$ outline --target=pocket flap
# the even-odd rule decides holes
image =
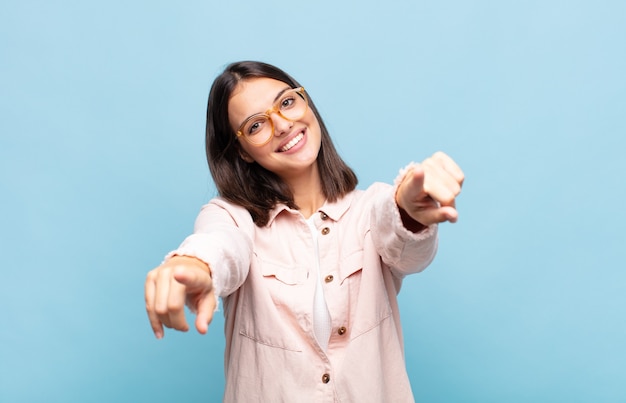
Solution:
[[[350,253],[344,257],[342,259],[339,265],[339,269],[340,281],[343,282],[347,278],[353,274],[361,270],[363,265],[363,251],[364,250],[360,249]]]
[[[261,274],[265,277],[269,277],[273,276],[278,280],[288,285],[304,284],[308,278],[309,272],[308,267],[289,267],[266,261],[261,261]]]

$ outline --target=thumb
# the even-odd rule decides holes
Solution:
[[[174,272],[174,279],[187,287],[187,292],[195,292],[204,290],[209,291],[212,287],[212,280],[210,274],[205,270],[195,267],[190,267],[178,266]]]

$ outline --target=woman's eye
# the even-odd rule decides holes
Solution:
[[[256,134],[261,131],[265,122],[264,120],[257,120],[259,121],[254,121],[250,123],[247,127],[246,133],[249,135],[253,135]]]
[[[281,109],[287,109],[291,107],[295,103],[295,99],[293,96],[289,96],[289,97],[282,99],[280,105]]]

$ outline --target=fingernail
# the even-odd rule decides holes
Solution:
[[[162,339],[163,338],[163,334],[162,331],[156,331],[155,333],[155,337],[158,339]]]

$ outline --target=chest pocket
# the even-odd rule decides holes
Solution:
[[[240,320],[239,334],[256,342],[258,347],[267,346],[292,351],[301,351],[301,330],[292,326],[299,323],[303,310],[312,305],[307,303],[310,292],[309,267],[290,267],[272,262],[257,259],[251,268],[250,277],[243,287]]]
[[[353,339],[377,327],[382,321],[391,316],[392,312],[383,274],[379,255],[369,256],[362,248],[346,255],[341,261],[339,267],[339,274],[342,288],[348,289],[349,294],[348,298],[350,321],[352,327],[351,338]]]
[[[310,306],[307,302],[313,291],[309,289],[312,284],[309,284],[309,268],[300,266],[291,267],[284,265],[259,259],[260,267],[260,286],[263,288],[255,291],[270,298],[276,308],[282,311],[282,315],[286,318],[290,316],[301,316],[304,309]]]

